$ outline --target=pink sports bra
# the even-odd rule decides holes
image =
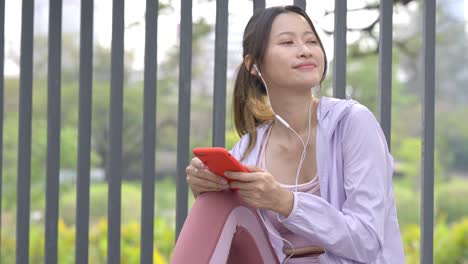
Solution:
[[[295,234],[285,227],[282,223],[278,221],[276,212],[269,210],[265,210],[265,215],[270,221],[273,227],[277,230],[281,237],[291,242],[294,248],[299,248],[303,247],[312,246],[304,237],[299,234]],[[320,188],[317,174],[311,181],[298,185],[298,192],[307,192],[316,195],[320,195]],[[270,125],[266,133],[266,136],[262,144],[257,166],[263,169],[267,169],[265,150],[270,136],[272,126]],[[283,188],[291,191],[295,191],[295,185],[290,185],[279,183],[279,185]],[[291,246],[285,242],[285,246],[289,248]]]

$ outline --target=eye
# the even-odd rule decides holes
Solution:
[[[318,44],[318,41],[316,40],[308,40],[307,43],[312,44]]]
[[[287,41],[281,41],[280,44],[285,45],[292,45],[293,43],[293,41],[289,40],[285,40]]]

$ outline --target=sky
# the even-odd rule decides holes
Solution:
[[[125,23],[127,27],[125,31],[125,49],[135,52],[135,59],[133,68],[140,71],[143,67],[144,41],[144,22],[145,0],[126,0],[125,5]],[[18,75],[19,69],[17,64],[20,45],[21,21],[21,0],[5,0],[5,76]],[[178,42],[177,29],[180,18],[180,1],[172,0],[174,10],[170,12],[165,12],[158,17],[158,62],[162,61],[167,50]],[[230,0],[229,5],[229,11],[230,15],[228,41],[231,49],[241,48],[241,37],[242,31],[252,13],[252,0]],[[307,12],[316,25],[325,47],[329,59],[333,58],[333,38],[320,32],[320,28],[333,29],[333,15],[323,17],[324,10],[334,10],[334,1],[309,1],[307,5]],[[94,37],[96,42],[105,47],[110,47],[111,39],[112,15],[112,0],[95,0],[94,27]],[[65,0],[63,10],[63,30],[70,32],[79,32],[80,18],[80,0]],[[35,34],[47,34],[48,22],[48,8],[49,2],[45,0],[35,0]],[[208,2],[204,0],[193,0],[193,20],[203,17],[210,23],[214,24],[215,16],[215,1]],[[354,17],[348,16],[348,26],[357,27],[366,23],[368,18],[364,19],[357,13]],[[271,6],[292,4],[294,0],[266,0],[267,7]],[[361,7],[365,4],[366,0],[354,0],[348,2],[348,8],[356,8]],[[394,23],[404,23],[408,18],[403,15],[394,14]],[[465,1],[463,16],[468,17],[468,0]],[[357,37],[348,32],[348,42],[352,42]],[[369,14],[375,16],[379,14]]]

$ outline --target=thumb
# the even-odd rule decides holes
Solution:
[[[254,165],[248,165],[244,166],[250,171],[248,172],[263,172],[266,171],[261,168]]]

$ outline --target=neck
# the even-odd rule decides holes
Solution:
[[[311,92],[310,90],[307,94],[297,94],[293,95],[289,94],[280,99],[278,96],[272,96],[270,93],[270,98],[272,106],[276,114],[280,116],[300,135],[307,135],[309,132],[309,119],[310,117],[311,127],[315,125],[316,119],[315,106]],[[287,127],[277,120],[275,120],[275,129],[286,136],[291,137],[289,136],[295,137]]]

